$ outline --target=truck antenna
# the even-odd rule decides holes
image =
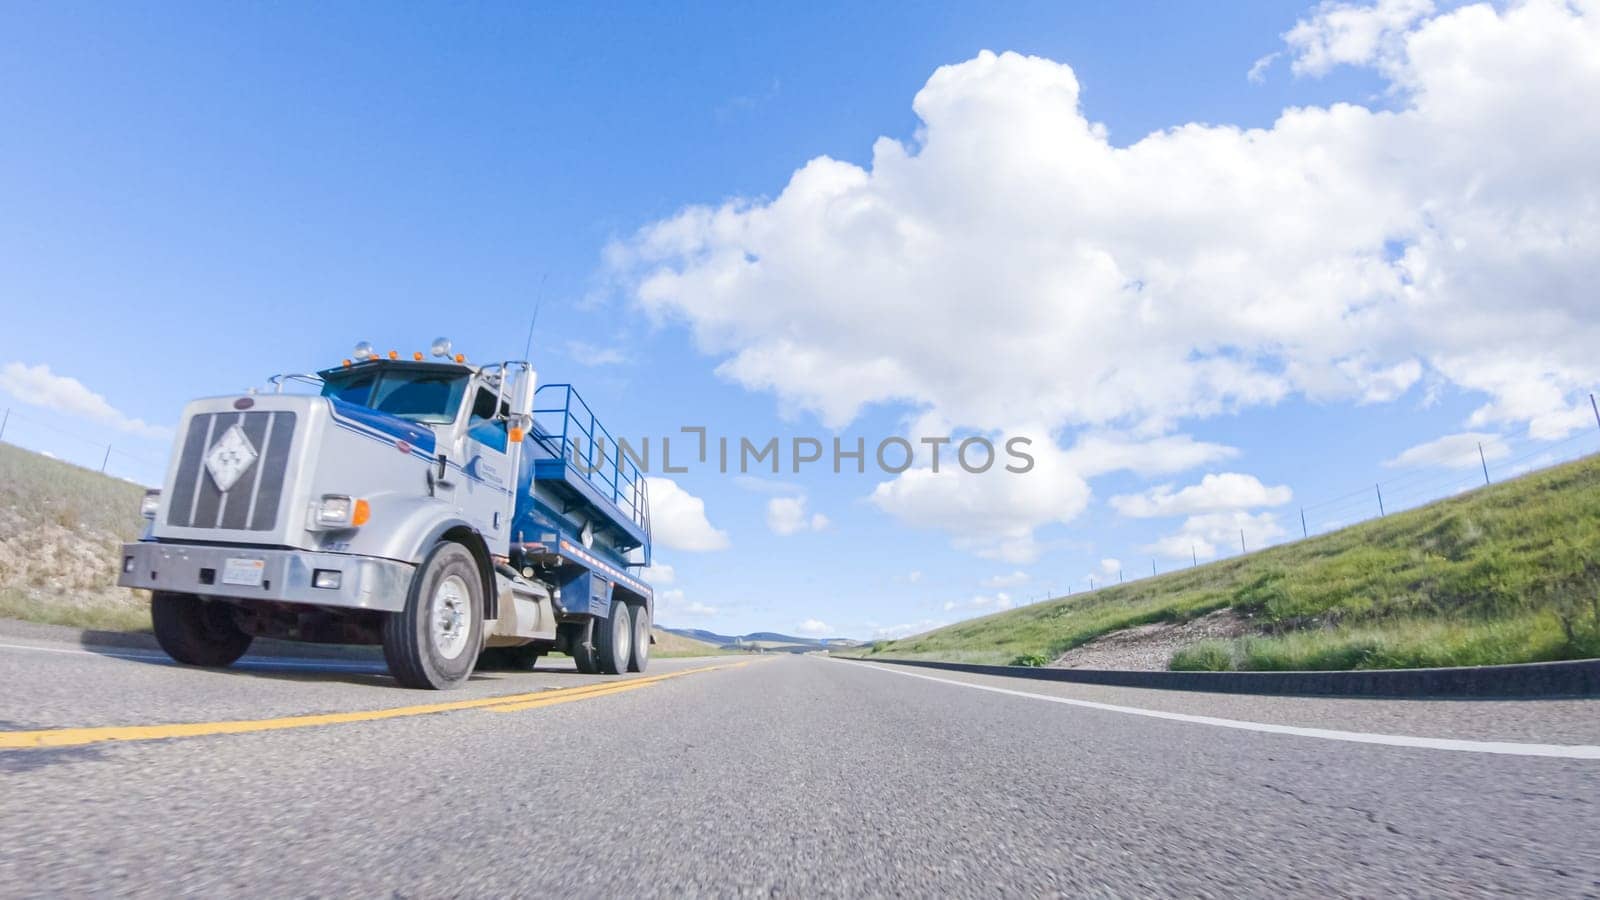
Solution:
[[[538,290],[536,292],[536,299],[535,308],[531,319],[522,360],[528,362],[531,352],[531,345],[538,316],[542,304],[544,284],[548,278],[548,271],[541,276]]]

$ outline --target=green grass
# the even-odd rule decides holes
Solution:
[[[27,521],[51,522],[69,528],[82,528],[114,534],[126,540],[136,540],[144,525],[137,508],[146,488],[141,486],[0,442],[0,509],[13,508]]]
[[[14,588],[0,588],[0,617],[90,630],[151,632],[151,626],[148,605],[86,600],[75,603],[43,602],[38,597]]]
[[[137,511],[143,487],[0,442],[0,616],[88,629],[149,630],[148,606],[141,595],[116,587],[120,542],[137,538],[144,524]]]
[[[1037,654],[1052,658],[1101,635],[1144,623],[1184,621],[1213,610],[1231,608],[1249,617],[1262,633],[1230,642],[1207,642],[1178,651],[1173,668],[1335,669],[1497,664],[1600,656],[1600,457],[1592,457],[1312,539],[1075,597],[1059,598],[874,647],[866,656],[911,657],[1002,663]]]
[[[1224,671],[1235,668],[1233,649],[1227,642],[1212,640],[1198,642],[1176,652],[1172,657],[1170,668],[1179,671]]]

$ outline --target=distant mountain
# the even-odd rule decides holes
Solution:
[[[667,632],[718,646],[727,646],[736,642],[736,638],[719,634],[701,629],[685,629],[669,628],[657,625],[658,629]]]
[[[793,636],[775,632],[756,632],[743,635],[725,635],[702,629],[681,629],[656,626],[663,631],[722,647],[743,645],[768,649],[797,651],[821,649],[828,647],[850,647],[859,646],[864,642],[845,638],[814,638]]]

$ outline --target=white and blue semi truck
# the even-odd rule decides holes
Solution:
[[[350,359],[316,374],[275,376],[270,390],[196,400],[185,407],[162,488],[144,497],[145,533],[124,547],[119,585],[150,590],[154,636],[175,661],[198,666],[230,666],[257,637],[319,642],[380,644],[392,675],[404,686],[435,689],[455,688],[479,666],[528,668],[551,650],[570,654],[581,672],[615,674],[646,669],[651,639],[653,591],[637,574],[651,561],[647,481],[569,384],[538,385],[527,361],[472,365],[440,338],[427,354],[378,353],[363,342]]]

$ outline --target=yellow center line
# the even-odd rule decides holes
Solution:
[[[681,671],[645,678],[639,678],[597,686],[597,689],[582,696],[566,695],[557,695],[552,692],[544,692],[529,700],[506,703],[487,707],[490,712],[514,712],[589,698],[590,697],[618,693],[650,686],[656,683],[696,672],[739,667],[749,664],[749,661],[731,664],[724,664]]]
[[[109,741],[135,741],[260,732],[374,721],[473,709],[523,709],[598,696],[644,686],[673,677],[741,666],[749,663],[736,663],[698,667],[651,677],[466,700],[348,712],[289,716],[264,719],[168,724],[63,728],[28,731],[0,731],[0,749],[13,749],[78,746]]]

